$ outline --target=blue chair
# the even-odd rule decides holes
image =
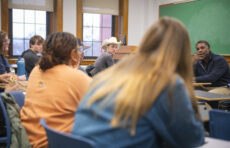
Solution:
[[[2,100],[0,96],[0,108],[2,112],[3,117],[5,121],[6,132],[6,136],[2,137],[0,137],[0,143],[5,143],[7,148],[10,148],[11,136],[11,130],[10,123],[6,109],[2,101]]]
[[[96,144],[90,140],[83,137],[78,136],[74,135],[70,135],[70,134],[63,133],[56,131],[48,126],[43,118],[42,120],[41,118],[40,122],[45,129],[47,137],[48,137],[49,148],[77,148],[75,147],[84,148],[94,148],[92,147]]]
[[[12,91],[8,93],[10,93],[10,95],[12,95],[15,100],[15,101],[19,106],[21,109],[24,105],[25,96],[22,91]]]
[[[229,111],[219,110],[212,110],[209,112],[210,118],[210,124],[209,122],[210,130],[210,137],[217,138],[225,140],[230,140],[230,113]]]

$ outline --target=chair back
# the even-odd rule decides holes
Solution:
[[[75,147],[84,148],[94,148],[92,147],[96,144],[90,140],[83,137],[68,134],[59,132],[49,127],[46,123],[44,119],[41,119],[40,122],[45,129],[48,140],[49,146],[49,148],[65,148],[63,147],[70,148],[77,148]]]
[[[4,121],[6,129],[6,136],[2,137],[0,137],[0,143],[5,143],[7,148],[10,148],[11,136],[11,128],[9,118],[5,107],[3,101],[2,103],[2,99],[0,95],[0,109],[2,114],[0,114],[0,116],[3,116]]]
[[[24,105],[25,96],[22,91],[12,91],[8,93],[10,93],[10,95],[12,95],[15,100],[15,101],[19,106],[21,109]]]
[[[225,140],[230,140],[230,113],[229,111],[219,110],[212,110],[209,112],[210,118],[210,124],[209,122],[210,130],[210,137],[217,138]]]

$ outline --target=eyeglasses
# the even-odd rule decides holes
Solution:
[[[82,54],[84,52],[83,47],[84,46],[80,46],[80,47],[76,49],[79,50]]]

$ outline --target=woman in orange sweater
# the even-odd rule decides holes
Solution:
[[[36,67],[32,71],[29,79],[28,86],[26,93],[25,104],[21,111],[21,119],[22,123],[26,130],[32,147],[48,147],[47,137],[44,129],[40,123],[40,118],[44,118],[49,126],[59,131],[68,133],[71,131],[74,119],[74,114],[81,99],[83,95],[86,91],[88,87],[91,80],[87,75],[76,69],[79,65],[80,56],[76,39],[72,34],[63,32],[59,32],[51,35],[47,38],[43,46],[43,50],[41,59]]]

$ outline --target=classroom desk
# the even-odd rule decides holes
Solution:
[[[230,100],[230,96],[217,94],[208,92],[206,91],[199,90],[195,90],[195,95],[197,99],[208,101],[217,101]]]
[[[194,82],[192,83],[194,87],[207,85],[211,85],[213,83],[202,83]]]
[[[197,148],[230,148],[230,141],[227,141],[213,138],[207,137],[205,137],[205,144]]]

